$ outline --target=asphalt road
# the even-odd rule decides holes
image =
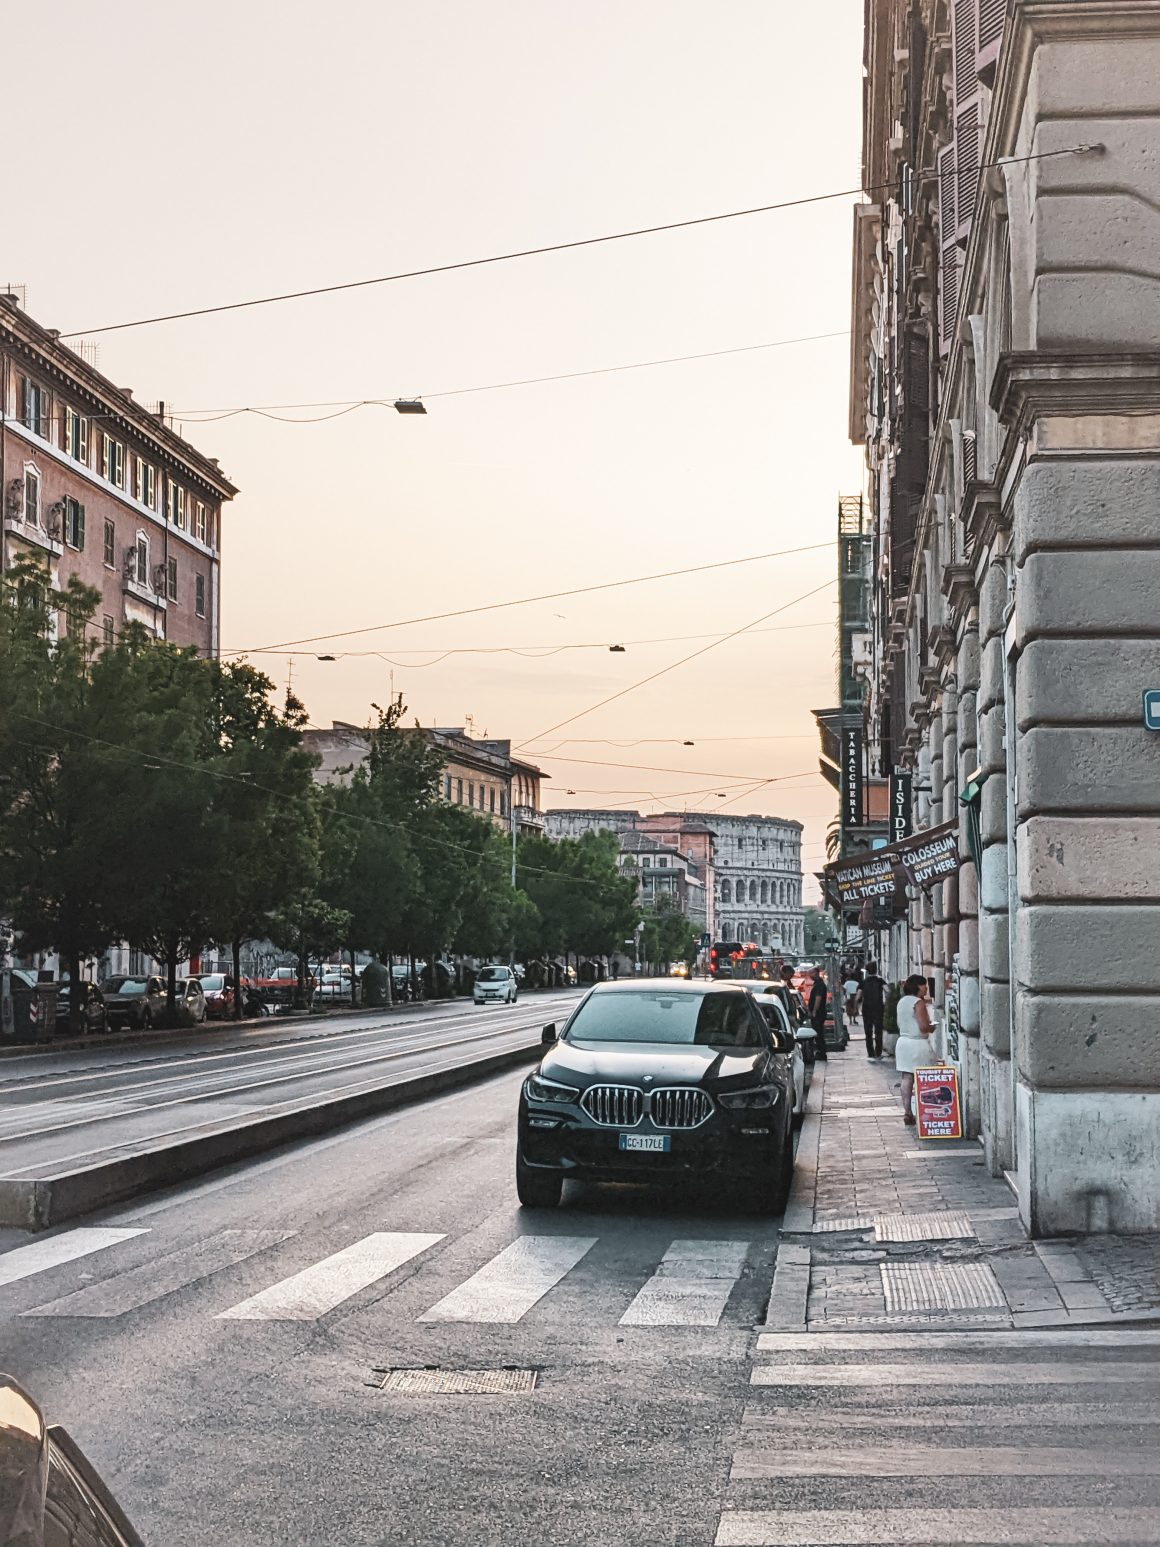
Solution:
[[[745,1404],[754,1331],[769,1294],[777,1221],[746,1213],[736,1195],[677,1196],[634,1188],[568,1188],[559,1211],[521,1211],[514,1192],[515,1107],[521,1073],[512,1072],[42,1236],[0,1230],[0,1364],[26,1383],[93,1458],[151,1547],[255,1547],[276,1544],[702,1544],[714,1541]],[[383,1369],[530,1373],[535,1389],[507,1394],[429,1394],[383,1389]]]
[[[164,1141],[169,1142],[356,1091],[392,1083],[534,1042],[544,1022],[565,1017],[577,996],[573,993],[528,996],[513,1006],[475,1006],[467,1002],[368,1017],[366,1013],[315,1020],[273,1020],[244,1030],[175,1035],[172,1041],[102,1047],[99,1042],[84,1051],[5,1058],[0,1064],[0,1177],[44,1179]]]

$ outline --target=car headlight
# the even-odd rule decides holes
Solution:
[[[766,1086],[724,1094],[718,1094],[717,1099],[723,1107],[733,1110],[749,1110],[770,1109],[776,1106],[780,1095],[779,1088]]]
[[[572,1103],[578,1099],[579,1093],[577,1088],[548,1079],[538,1075],[531,1075],[525,1083],[525,1092],[529,1099],[535,1101],[559,1103]]]

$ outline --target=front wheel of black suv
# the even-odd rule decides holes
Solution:
[[[530,1208],[557,1208],[562,1198],[563,1179],[558,1173],[543,1171],[528,1166],[517,1150],[516,1171],[517,1195],[522,1206]]]
[[[793,1128],[792,1122],[787,1125],[784,1143],[775,1176],[761,1183],[755,1202],[756,1211],[762,1214],[778,1215],[784,1212],[792,1182],[794,1163]]]

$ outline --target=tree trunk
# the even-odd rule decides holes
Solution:
[[[351,1000],[352,1008],[357,1007],[359,1000],[359,981],[355,972],[355,949],[353,945],[348,945],[348,951],[351,969]]]
[[[176,995],[177,975],[177,959],[181,941],[175,936],[170,936],[166,942],[167,996],[166,1024],[173,1028],[177,1023],[177,999]]]
[[[70,977],[68,1031],[83,1033],[87,1031],[87,1022],[83,1018],[82,984],[80,978],[81,958],[79,950],[70,947],[62,953]]]
[[[384,947],[379,959],[384,962],[387,972],[386,1001],[388,1008],[394,1008],[393,953]]]
[[[233,1019],[240,1020],[243,1016],[243,997],[240,967],[241,947],[241,939],[235,938],[232,943],[233,974],[235,985],[233,1013]]]

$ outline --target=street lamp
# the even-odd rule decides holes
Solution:
[[[426,415],[427,411],[423,402],[419,399],[408,400],[400,398],[394,402],[394,408],[399,414]]]

